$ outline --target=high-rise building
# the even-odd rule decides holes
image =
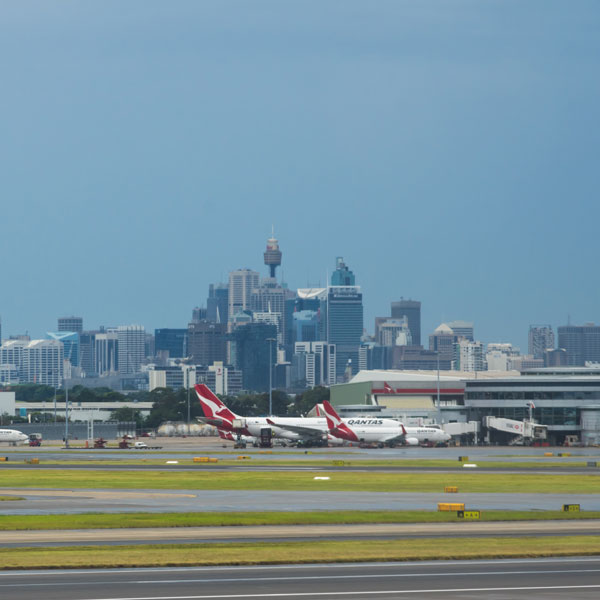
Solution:
[[[553,329],[551,325],[530,325],[528,339],[528,353],[535,358],[544,358],[545,351],[549,349],[554,349],[555,345],[555,338]]]
[[[461,339],[455,343],[455,360],[453,365],[455,370],[468,372],[483,371],[487,369],[485,358],[485,352],[484,345],[478,341],[472,341]]]
[[[585,366],[585,362],[600,362],[600,326],[597,326],[593,323],[588,323],[581,326],[574,326],[570,325],[558,327],[558,347],[566,350],[568,366]]]
[[[80,350],[80,366],[85,375],[92,376],[96,374],[95,365],[95,338],[97,331],[83,331],[79,334]]]
[[[72,316],[68,317],[58,318],[58,332],[74,332],[81,333],[83,330],[83,320],[81,317]]]
[[[128,325],[117,327],[118,349],[118,369],[120,374],[131,374],[138,373],[146,355],[146,336],[145,327],[138,325]]]
[[[358,373],[358,356],[363,330],[363,307],[361,290],[359,286],[330,286],[327,291],[327,305],[326,309],[327,329],[327,342],[336,346],[336,372],[338,376],[344,373],[350,362],[353,374]]]
[[[296,342],[293,362],[294,368],[292,378],[295,383],[304,380],[308,387],[314,387],[318,385],[332,385],[336,383],[335,362],[335,347],[326,343],[321,341],[313,342],[308,341],[306,342]]]
[[[7,367],[12,372],[11,377],[14,381],[15,374],[20,382],[43,384],[58,387],[62,386],[63,381],[64,357],[62,342],[54,339],[48,340],[7,340],[0,348],[0,364],[6,366],[11,365],[15,368]]]
[[[196,307],[192,309],[192,317],[191,321],[193,322],[207,319],[207,316],[208,312],[207,308],[201,307]]]
[[[187,356],[187,339],[188,329],[163,328],[161,329],[155,329],[155,355],[161,352],[168,353],[168,358],[182,358]]]
[[[187,354],[191,360],[192,364],[208,366],[216,362],[226,362],[226,342],[227,324],[224,322],[218,323],[206,320],[189,323],[187,333]]]
[[[228,321],[228,309],[229,289],[228,284],[223,283],[209,284],[209,291],[207,300],[206,319],[213,322],[224,323]]]
[[[439,353],[440,359],[453,361],[454,357],[454,345],[457,340],[457,338],[453,330],[449,326],[449,325],[442,322],[429,337],[429,350],[434,352]]]
[[[293,329],[295,342],[317,342],[320,338],[320,329],[317,311],[307,310],[303,310],[292,313]]]
[[[355,286],[355,277],[352,271],[351,272],[344,262],[342,257],[336,257],[336,270],[332,273],[331,280],[331,286]]]
[[[264,323],[253,323],[238,326],[230,335],[232,362],[237,370],[242,370],[243,388],[249,391],[262,392],[269,391],[270,369],[275,366],[277,355],[277,330],[275,326]]]
[[[406,300],[402,299],[400,301],[392,302],[391,305],[391,318],[398,319],[405,317],[408,319],[408,326],[410,330],[412,339],[412,344],[416,346],[421,346],[421,301]]]
[[[390,318],[378,324],[378,328],[377,343],[382,346],[393,346],[397,345],[408,346],[412,345],[412,335],[409,328],[407,318],[404,317],[400,319],[394,319]]]
[[[460,320],[457,320],[446,323],[452,330],[457,339],[461,338],[470,341],[474,341],[474,326],[473,322],[469,322]]]
[[[274,279],[266,278],[259,287],[254,288],[251,294],[250,307],[254,314],[254,321],[270,322],[277,325],[278,339],[279,344],[283,346],[285,323],[285,301],[287,296],[291,294],[288,290],[278,285]],[[261,317],[260,315],[270,314],[272,317]]]
[[[241,269],[230,272],[229,277],[228,308],[228,319],[230,319],[237,313],[243,310],[250,309],[252,291],[259,287],[259,273],[248,269]]]
[[[94,373],[101,377],[114,374],[118,371],[119,359],[118,330],[109,328],[108,330],[96,333],[94,336]]]
[[[62,342],[64,350],[64,359],[69,361],[72,366],[79,366],[80,362],[80,351],[79,346],[80,342],[79,337],[79,333],[75,331],[68,331],[65,330],[57,332],[46,332],[47,339],[53,339]]]

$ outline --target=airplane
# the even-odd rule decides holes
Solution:
[[[19,443],[23,443],[29,440],[29,436],[17,430],[11,429],[0,429],[0,442],[7,442],[13,445]]]
[[[330,434],[339,438],[357,442],[395,445],[396,442],[412,446],[424,443],[447,443],[451,436],[438,427],[431,426],[415,427],[405,427],[402,423],[392,419],[372,418],[361,418],[341,419],[331,404],[325,400],[323,404]]]
[[[234,432],[239,436],[249,436],[260,438],[262,429],[268,428],[272,430],[273,436],[296,442],[303,445],[323,446],[327,445],[327,425],[324,418],[268,417],[242,417],[234,413],[224,405],[212,391],[204,384],[198,384],[194,387],[198,397],[204,414],[203,421],[225,431]],[[234,423],[235,419],[244,425],[237,428]]]

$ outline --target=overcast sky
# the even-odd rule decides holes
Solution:
[[[0,305],[4,337],[27,330],[36,337],[56,327],[57,316],[82,315],[85,327],[137,323],[148,327],[186,327],[193,307],[205,303],[209,283],[226,280],[229,270],[246,266],[268,274],[261,257],[273,223],[283,254],[283,276],[291,288],[323,283],[342,255],[364,290],[365,326],[372,333],[374,316],[389,314],[389,303],[402,297],[422,300],[423,339],[443,320],[474,320],[476,337],[486,341],[510,341],[525,348],[529,323],[599,322],[600,2],[538,0],[288,1],[4,1],[0,7],[0,163],[2,271]]]

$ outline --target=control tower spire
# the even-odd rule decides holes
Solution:
[[[278,240],[274,236],[274,229],[272,226],[272,236],[267,241],[266,251],[264,253],[264,262],[270,269],[270,277],[275,279],[275,268],[281,265],[282,253],[279,248]]]

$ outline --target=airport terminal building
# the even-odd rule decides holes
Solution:
[[[402,420],[410,426],[436,422],[465,442],[473,441],[492,443],[522,443],[509,427],[509,423],[524,422],[530,418],[536,423],[544,426],[546,443],[557,445],[578,441],[585,445],[600,444],[600,369],[571,367],[528,370],[524,372],[482,372],[476,373],[440,372],[406,371],[361,371],[347,384],[336,385],[331,388],[331,400],[342,416],[373,414]],[[491,422],[508,425],[504,428],[487,427]]]

